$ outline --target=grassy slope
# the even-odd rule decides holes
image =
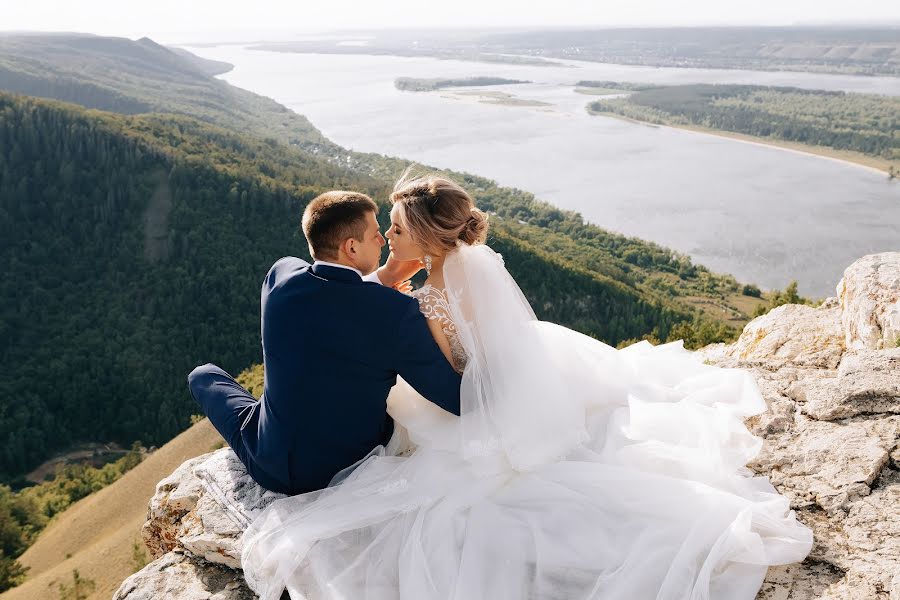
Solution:
[[[27,550],[18,561],[30,569],[27,580],[23,584],[0,595],[1,600],[29,600],[58,597],[59,582],[71,584],[73,569],[77,569],[82,576],[95,581],[96,587],[89,600],[110,598],[122,581],[135,571],[132,556],[132,546],[140,537],[140,529],[146,518],[148,504],[158,482],[170,474],[187,459],[209,452],[225,443],[207,419],[203,419],[154,452],[141,463],[113,484],[83,499],[58,516],[40,535],[36,543]]]

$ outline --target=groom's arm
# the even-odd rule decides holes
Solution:
[[[397,373],[423,396],[440,407],[456,415],[460,415],[460,391],[461,377],[451,366],[433,338],[424,317],[419,310],[418,302],[411,299],[407,310],[400,320],[396,343]]]

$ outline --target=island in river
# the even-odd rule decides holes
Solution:
[[[458,78],[454,79],[440,78],[429,79],[425,78],[420,78],[400,77],[395,80],[395,87],[402,91],[435,91],[441,89],[459,87],[476,87],[532,83],[530,81],[491,77],[480,76],[478,77]]]

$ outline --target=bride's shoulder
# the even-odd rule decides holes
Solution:
[[[433,302],[440,299],[446,301],[446,291],[442,288],[436,286],[430,283],[426,282],[423,286],[413,291],[411,295],[421,303],[424,302]]]
[[[449,302],[445,290],[430,283],[425,283],[423,286],[412,292],[412,296],[418,301],[421,312],[428,318],[446,317],[449,313]]]

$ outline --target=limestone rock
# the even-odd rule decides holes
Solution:
[[[900,347],[883,351],[864,351],[844,354],[836,373],[814,372],[796,383],[788,390],[788,395],[802,404],[803,412],[817,419],[830,420],[852,417],[861,414],[900,413]]]
[[[771,569],[758,598],[767,600],[786,599],[900,600],[900,415],[900,352],[890,340],[900,337],[900,252],[867,256],[848,267],[838,289],[838,298],[831,298],[815,309],[807,306],[780,307],[749,323],[735,344],[716,344],[698,351],[711,364],[749,369],[755,376],[767,405],[766,412],[747,420],[748,428],[765,439],[762,451],[750,465],[790,499],[801,521],[813,530],[815,543],[811,556],[803,564]]]
[[[746,361],[768,361],[779,360],[796,365],[836,368],[844,349],[844,336],[841,324],[841,307],[824,305],[816,308],[804,305],[787,304],[776,308],[752,321],[745,326],[737,342],[730,346],[716,349],[706,358],[731,357]]]
[[[762,450],[749,467],[760,473],[767,474],[774,485],[789,498],[793,507],[806,507],[814,504],[829,512],[848,509],[850,503],[870,493],[870,486],[888,462],[891,449],[869,423],[839,424],[812,420],[800,417],[799,426],[792,431],[766,439]]]
[[[142,537],[152,556],[157,559],[178,546],[178,535],[182,528],[182,521],[196,506],[202,487],[199,480],[190,475],[191,469],[205,458],[205,455],[186,461],[170,475],[157,484],[156,491],[149,504],[148,511],[148,518],[142,528]]]
[[[771,371],[761,367],[760,363],[746,364],[732,359],[727,361],[727,366],[746,369],[754,375],[760,390],[767,405],[767,410],[761,414],[747,419],[747,425],[755,435],[765,438],[773,434],[782,433],[792,430],[795,425],[796,405],[795,401],[787,395],[787,391],[797,379],[797,369],[782,369]],[[721,365],[726,367],[726,361],[722,361]],[[803,369],[800,372],[808,372],[811,370]]]
[[[822,598],[829,588],[843,579],[843,572],[828,563],[822,563],[808,560],[799,564],[779,566],[770,568],[759,594],[756,600],[816,600]]]
[[[165,554],[125,580],[120,586],[113,596],[113,600],[154,600],[167,599],[190,600],[254,600],[258,597],[246,585],[240,572],[191,557],[182,552],[174,551]]]
[[[844,548],[859,548],[867,553],[860,556],[858,560],[848,559],[852,564],[851,568],[871,580],[889,577],[890,587],[896,596],[900,596],[900,509],[900,473],[886,469],[870,495],[851,506],[843,523],[847,544]]]
[[[708,364],[716,364],[729,359],[732,358],[728,353],[732,351],[732,345],[720,342],[716,343],[713,343],[695,350],[695,353],[703,359]]]
[[[844,572],[845,576],[838,585],[834,586],[824,598],[879,599],[894,600],[900,596],[900,513],[896,510],[900,502],[900,472],[887,468],[879,478],[870,495],[851,505],[849,511],[830,514],[819,511],[800,510],[798,514],[803,522],[812,528],[816,544],[808,559],[830,565]]]
[[[877,349],[897,347],[900,342],[900,251],[865,256],[848,267],[836,288],[842,309],[842,324],[845,334],[845,346],[850,349]]]
[[[147,521],[142,528],[143,538],[155,559],[178,547],[209,562],[222,564],[235,569],[240,568],[240,540],[243,530],[253,517],[273,500],[285,496],[264,489],[251,478],[232,450],[227,447],[186,461],[170,476],[160,482],[150,504]]]

